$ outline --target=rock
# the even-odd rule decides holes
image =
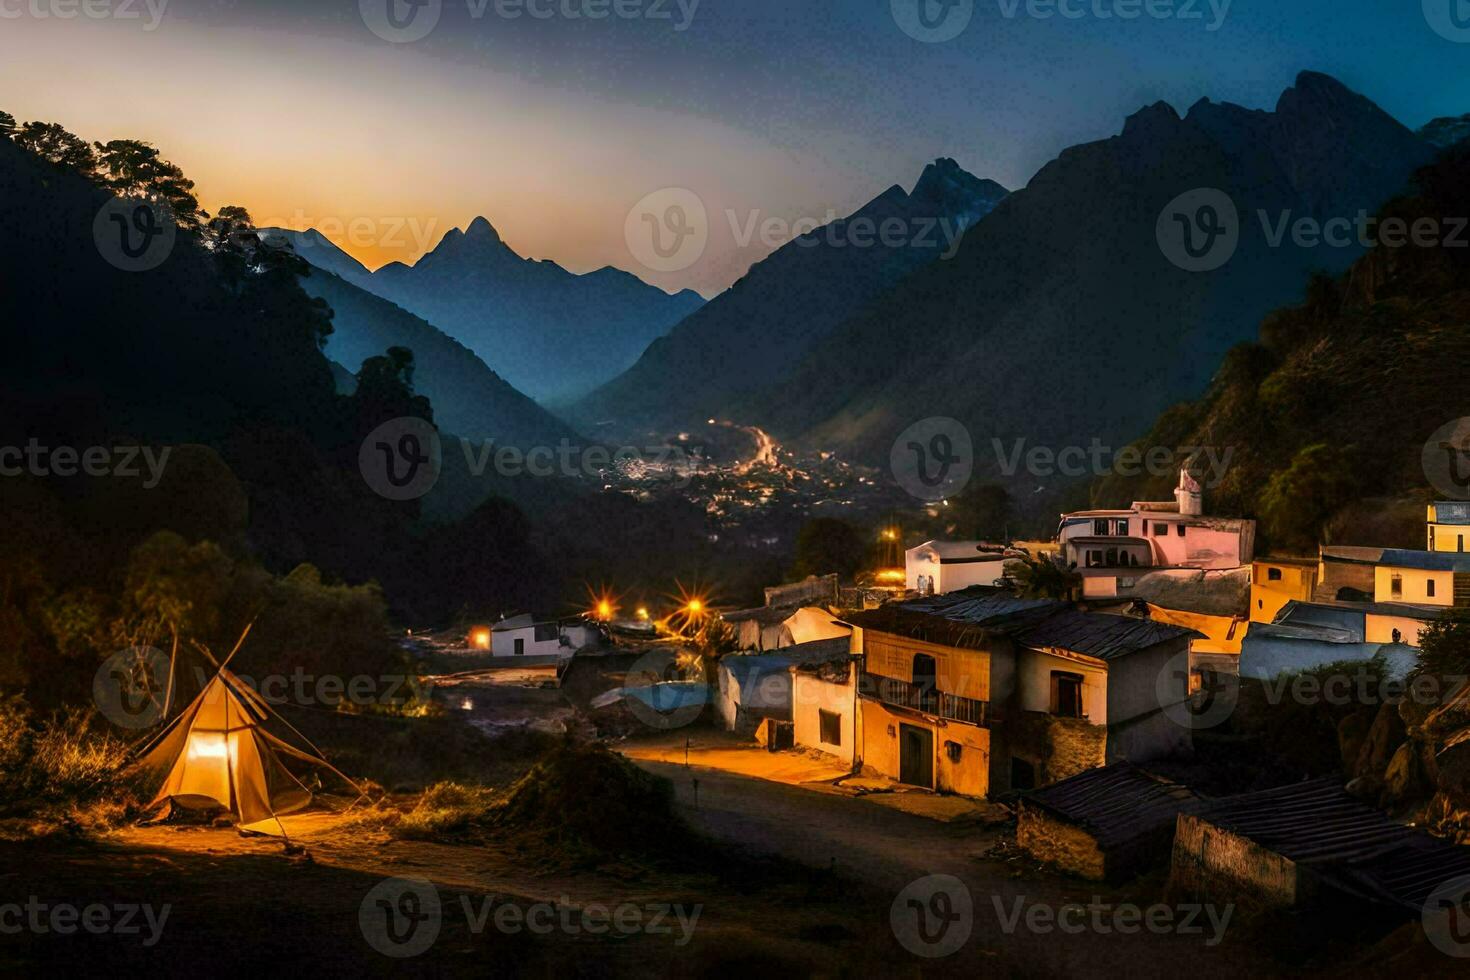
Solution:
[[[1419,762],[1418,746],[1411,742],[1403,742],[1395,752],[1390,761],[1383,781],[1384,786],[1381,798],[1383,804],[1389,806],[1401,805],[1419,798],[1425,794],[1426,787]]]
[[[1344,717],[1337,727],[1337,735],[1342,762],[1343,772],[1353,773],[1363,745],[1366,740],[1373,721],[1373,714],[1359,711]]]
[[[1470,797],[1470,740],[1440,751],[1435,758],[1435,781],[1440,790],[1448,794]]]
[[[1406,738],[1406,731],[1396,705],[1385,702],[1379,709],[1360,752],[1353,772],[1353,776],[1383,776],[1393,755]]]

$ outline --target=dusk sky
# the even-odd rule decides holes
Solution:
[[[739,247],[726,215],[817,219],[849,212],[893,183],[911,186],[928,160],[949,155],[973,173],[1018,189],[1064,146],[1116,134],[1126,114],[1161,98],[1183,110],[1202,96],[1268,109],[1301,68],[1329,72],[1414,128],[1437,116],[1470,113],[1470,45],[1437,34],[1419,0],[1235,0],[1220,19],[1221,0],[1186,0],[1200,18],[1099,19],[1093,0],[1071,0],[1076,19],[1031,17],[1025,0],[976,0],[973,20],[955,40],[925,44],[904,33],[884,0],[621,0],[631,10],[667,12],[668,18],[569,19],[560,12],[588,0],[524,0],[556,17],[501,16],[502,0],[445,0],[438,26],[422,40],[393,44],[370,32],[355,0],[124,0],[111,0],[131,17],[61,19],[77,0],[0,0],[0,107],[19,118],[55,121],[90,139],[149,139],[197,181],[205,208],[243,203],[263,225],[318,226],[372,268],[395,259],[413,260],[451,229],[484,214],[518,252],[582,271],[618,265],[668,289],[691,287],[709,295],[731,284],[766,247]],[[623,237],[628,210],[648,193],[670,186],[691,188],[709,208],[712,234],[704,259],[687,269],[660,274],[638,266]],[[1105,13],[1119,0],[1096,0]]]

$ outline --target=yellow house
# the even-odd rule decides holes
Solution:
[[[1317,559],[1303,558],[1271,558],[1253,561],[1250,597],[1250,618],[1252,622],[1271,623],[1288,601],[1311,601],[1319,581],[1319,563]]]
[[[1470,606],[1470,555],[1386,549],[1375,569],[1375,600],[1379,602],[1406,603],[1434,606]]]
[[[1470,544],[1470,501],[1436,502],[1428,505],[1427,528],[1427,551],[1436,552],[1470,553],[1466,546]]]

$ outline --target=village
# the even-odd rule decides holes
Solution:
[[[669,777],[692,810],[722,792],[761,798],[760,783],[781,787],[783,808],[817,814],[835,795],[932,823],[946,835],[1098,887],[1146,883],[1149,903],[1208,897],[1211,906],[1364,923],[1373,935],[1410,923],[1435,948],[1464,956],[1460,907],[1470,890],[1470,836],[1463,822],[1464,739],[1455,735],[1470,697],[1466,681],[1417,670],[1421,635],[1445,615],[1470,605],[1470,504],[1430,503],[1422,550],[1324,544],[1316,555],[1256,555],[1254,521],[1209,516],[1200,483],[1183,470],[1174,500],[1062,514],[1055,542],[1006,544],[934,539],[903,549],[903,564],[849,583],[832,573],[768,588],[760,608],[717,610],[691,594],[665,619],[598,598],[584,617],[511,617],[450,640],[485,654],[486,671],[451,680],[453,696],[497,676],[563,693],[553,730],[579,726],[644,767]],[[1260,732],[1306,722],[1320,708],[1337,720],[1325,729],[1329,765],[1272,768],[1319,733],[1289,731],[1261,744]],[[506,720],[493,710],[479,724],[544,726],[549,716],[535,708]],[[894,929],[905,947],[932,956],[923,921],[908,935],[895,912]],[[951,844],[929,871],[953,871],[975,850]],[[1064,594],[1043,596],[1038,567],[1064,572]],[[791,853],[811,860],[827,853],[804,837]],[[485,709],[466,693],[464,710]]]

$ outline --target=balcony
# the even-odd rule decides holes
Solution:
[[[931,686],[906,682],[863,672],[860,683],[861,693],[886,704],[908,708],[946,719],[984,727],[989,722],[989,703],[962,697],[937,690]]]

